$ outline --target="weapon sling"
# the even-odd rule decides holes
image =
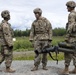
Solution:
[[[56,61],[57,61],[57,65],[58,64],[57,53],[56,51],[56,59],[54,58],[53,57],[51,53],[50,52],[48,53],[51,58]]]

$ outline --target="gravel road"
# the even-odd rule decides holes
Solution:
[[[32,60],[33,61],[29,60],[24,60],[26,61],[14,61],[12,62],[12,66],[10,66],[16,70],[16,72],[14,73],[6,73],[4,72],[5,68],[5,65],[3,61],[2,65],[1,63],[0,70],[2,70],[2,72],[0,72],[0,75],[58,75],[59,73],[59,71],[63,70],[64,66],[64,61],[59,61],[58,65],[57,66],[56,61],[48,61],[47,66],[48,70],[46,71],[42,69],[42,65],[40,63],[39,69],[37,71],[33,71],[33,73],[31,70],[33,66],[34,61]],[[73,68],[72,62],[71,61],[70,70],[74,69]],[[71,74],[69,75],[73,75],[75,74]]]

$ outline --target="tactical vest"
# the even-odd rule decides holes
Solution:
[[[40,18],[42,19],[36,20],[33,22],[34,32],[34,40],[46,40],[50,39],[49,36],[49,25],[50,25],[49,21],[45,18]]]
[[[34,22],[34,30],[35,34],[43,34],[48,33],[48,29],[47,26],[48,26],[45,20],[44,19],[40,19],[40,20]]]

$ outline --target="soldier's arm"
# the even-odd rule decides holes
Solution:
[[[12,27],[11,29],[11,33],[12,37],[14,37],[14,33]]]
[[[11,28],[11,24],[9,24],[10,30],[12,37],[14,36],[13,28]]]
[[[69,21],[71,25],[73,23],[76,22],[76,14],[75,13],[71,13],[70,15],[69,13],[69,19],[70,17]]]
[[[52,26],[50,22],[48,21],[47,20],[48,28],[48,29],[49,41],[52,41]]]
[[[9,27],[10,26],[5,26],[6,23],[2,23],[5,25],[2,25],[3,33],[4,39],[9,47],[13,46],[13,43],[10,30]]]
[[[68,28],[68,23],[66,23],[66,31]]]
[[[34,24],[32,22],[31,30],[30,31],[30,35],[29,40],[32,42],[34,39],[34,32],[35,34],[34,29]]]
[[[10,23],[9,24],[10,30],[12,37],[14,36],[14,33]]]
[[[76,31],[76,15],[73,13],[72,13],[68,16],[70,17],[69,22],[68,32],[71,33],[75,31]]]
[[[52,40],[52,27],[50,22],[49,29],[49,39]]]

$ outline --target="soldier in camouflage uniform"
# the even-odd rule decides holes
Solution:
[[[2,20],[2,22],[0,24],[0,40],[1,50],[1,54],[0,58],[1,56],[0,63],[0,64],[5,60],[6,69],[5,72],[14,72],[16,71],[10,68],[12,62],[13,54],[13,42],[12,38],[13,32],[11,26],[10,22],[9,24],[8,21],[9,19],[10,21],[10,14],[8,10],[5,10],[1,12],[1,15],[4,20]]]
[[[68,1],[66,4],[68,12],[70,12],[70,14],[68,16],[68,23],[66,25],[66,29],[67,33],[65,41],[68,43],[76,43],[76,13],[74,9],[75,9],[76,5],[76,3],[73,1]],[[74,54],[64,53],[65,61],[65,69],[63,70],[63,74],[69,74],[69,67],[71,60],[72,58],[73,60],[73,64],[75,67],[73,71],[70,71],[70,73],[75,73],[76,75],[76,53]]]
[[[52,27],[50,22],[45,18],[41,16],[42,12],[43,11],[39,8],[35,8],[37,9],[33,9],[35,10],[33,11],[35,15],[36,19],[35,21],[34,19],[34,23],[33,21],[30,34],[30,41],[33,43],[35,51],[36,50],[41,51],[43,48],[48,47],[52,40]],[[38,67],[41,61],[41,54],[37,55],[38,54],[35,54],[34,67],[31,71],[39,70],[38,69]],[[42,55],[42,66],[44,67],[41,67],[45,70],[47,70],[46,66],[47,64],[47,53],[46,53]]]

